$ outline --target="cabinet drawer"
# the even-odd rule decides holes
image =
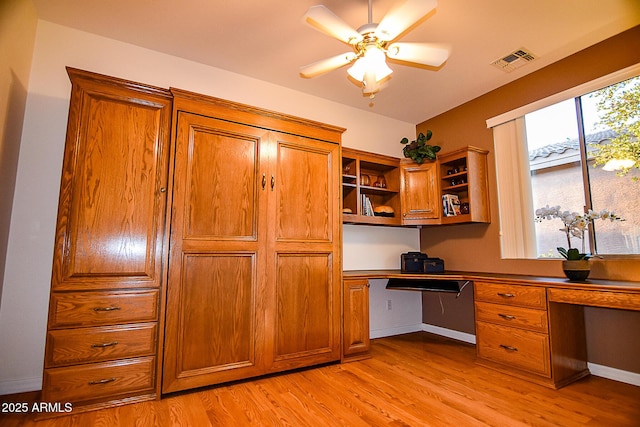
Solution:
[[[507,326],[518,327],[544,333],[548,332],[547,312],[546,310],[526,308],[501,304],[496,304],[481,302],[475,302],[476,320],[499,324]]]
[[[133,323],[148,322],[157,320],[158,293],[157,289],[148,291],[116,292],[52,293],[49,317],[49,328],[88,326],[111,325],[126,323]]]
[[[117,361],[76,366],[45,369],[43,388],[44,392],[43,399],[47,401],[70,402],[75,404],[79,402],[89,402],[102,399],[123,396],[130,397],[137,394],[150,393],[154,392],[155,376],[154,371],[155,357],[144,357],[146,358],[129,359]]]
[[[156,350],[157,325],[153,323],[131,325],[55,330],[49,331],[47,338],[47,353],[46,367],[52,367],[83,363],[97,362],[125,358],[154,355]]]
[[[546,288],[523,285],[499,284],[492,283],[474,282],[475,297],[476,301],[482,301],[503,304],[537,308],[546,309]]]
[[[481,322],[476,322],[477,346],[477,352],[479,357],[506,365],[507,367],[518,368],[549,377],[551,376],[550,367],[550,355],[548,335],[540,333]]]

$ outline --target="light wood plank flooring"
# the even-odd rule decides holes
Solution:
[[[192,426],[196,427],[217,426],[424,426],[597,426],[601,427],[640,426],[640,387],[591,376],[558,390],[553,390],[510,377],[475,364],[475,346],[421,332],[374,340],[372,347],[372,358],[351,363],[331,365],[167,396],[161,400],[35,422],[32,415],[25,416],[0,414],[0,426],[70,427],[75,426]],[[17,396],[1,396],[4,401]]]

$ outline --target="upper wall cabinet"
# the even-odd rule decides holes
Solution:
[[[343,223],[416,226],[421,225],[436,225],[466,223],[490,223],[488,183],[487,151],[469,146],[439,156],[437,160],[420,164],[411,161],[344,148],[342,158]]]
[[[487,151],[470,146],[443,155],[438,158],[439,180],[439,189],[442,200],[442,214],[440,224],[446,224],[467,223],[471,222],[490,223],[490,215],[488,185]]]
[[[342,148],[342,186],[343,208],[343,222],[378,225],[401,225],[400,192],[400,159],[351,149]]]
[[[427,162],[418,164],[410,160],[403,160],[401,168],[402,221],[404,225],[416,225],[439,224],[441,208],[438,181],[438,166],[437,162]]]

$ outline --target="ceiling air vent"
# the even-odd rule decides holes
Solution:
[[[506,72],[510,72],[530,62],[537,58],[531,52],[524,48],[521,48],[509,54],[504,57],[494,61],[490,64]]]

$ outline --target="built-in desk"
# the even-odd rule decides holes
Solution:
[[[439,288],[432,281],[443,281],[448,284],[442,287],[442,292],[456,291],[449,285],[454,282],[464,283],[469,281],[474,283],[474,297],[477,361],[481,364],[549,387],[558,388],[589,374],[586,358],[586,344],[583,306],[590,306],[640,311],[640,282],[601,280],[592,279],[582,282],[571,282],[564,278],[453,271],[436,274],[408,274],[395,270],[360,270],[342,272],[346,288],[351,283],[365,283],[370,279],[401,279],[397,289],[422,290],[419,286],[411,286],[411,280],[426,283],[433,291]],[[359,311],[368,313],[368,309]]]

